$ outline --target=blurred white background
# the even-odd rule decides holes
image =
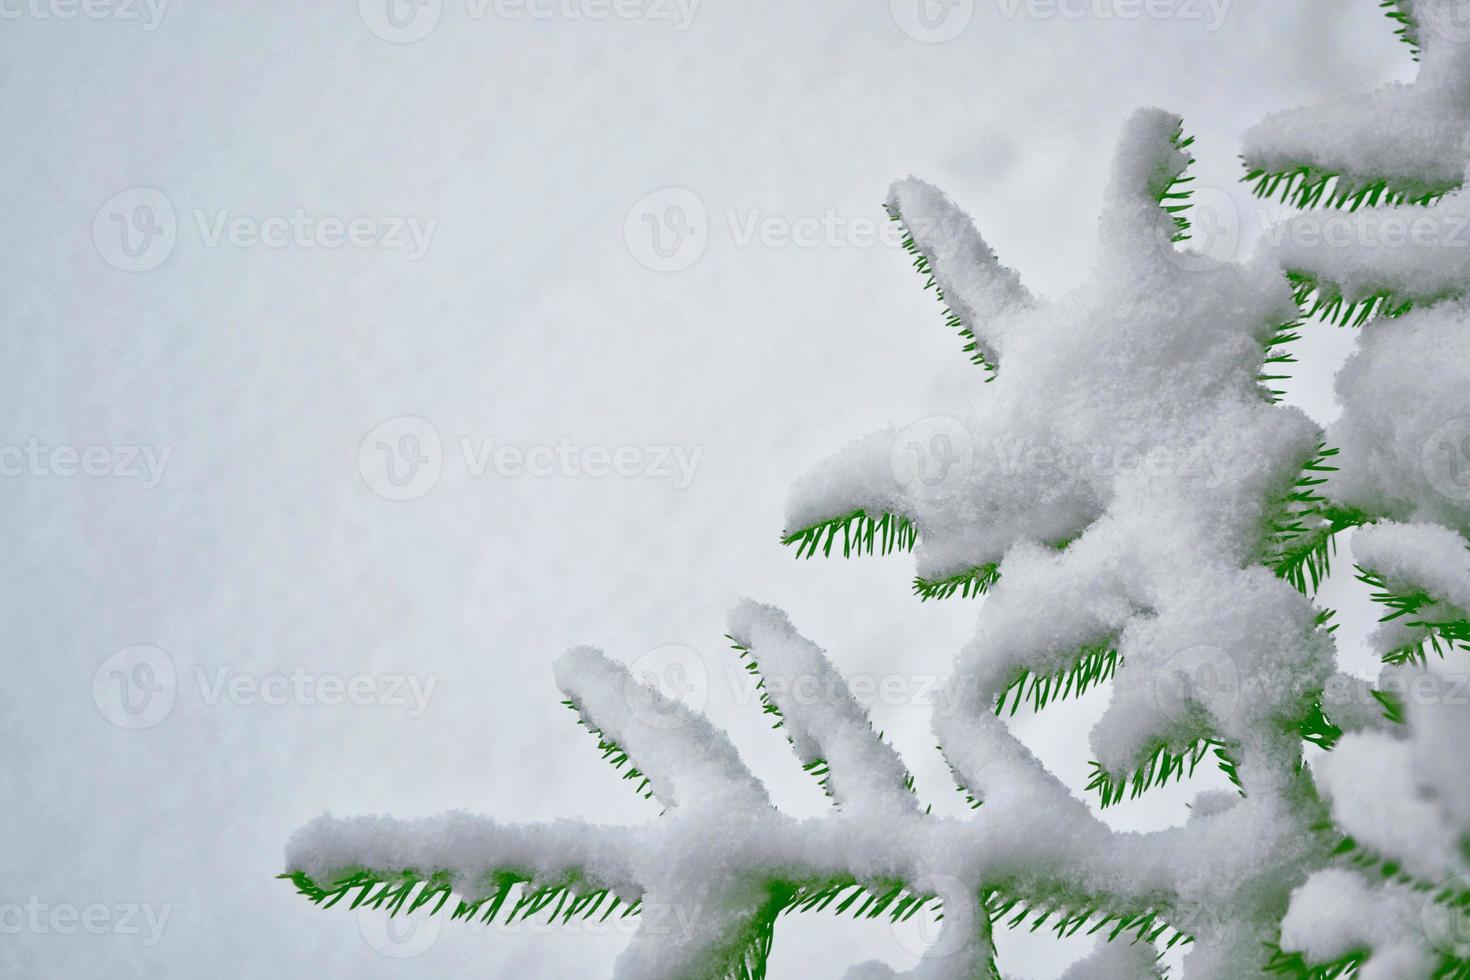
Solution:
[[[937,391],[985,393],[902,251],[871,237],[889,181],[912,172],[945,187],[1034,291],[1057,292],[1078,281],[1094,255],[1094,222],[1115,137],[1132,108],[1156,104],[1185,115],[1214,249],[1245,254],[1272,210],[1240,185],[1239,134],[1266,113],[1411,77],[1413,65],[1372,0],[1179,0],[1134,18],[1126,0],[1012,0],[911,1],[626,0],[483,4],[476,0],[273,2],[7,0],[0,5],[5,253],[0,325],[15,376],[0,390],[5,654],[0,970],[11,976],[607,977],[623,935],[436,922],[389,934],[381,917],[315,909],[276,876],[290,832],[320,812],[422,815],[459,807],[508,821],[653,819],[559,703],[548,663],[571,644],[592,643],[629,662],[671,644],[702,674],[699,700],[791,813],[818,815],[825,802],[750,700],[723,638],[725,611],[741,594],[780,604],[847,672],[906,677],[917,694],[872,706],[938,810],[956,806],[917,688],[944,673],[983,604],[910,597],[908,558],[798,562],[778,542],[785,488],[806,466],[851,437],[930,414]],[[923,946],[883,925],[816,916],[781,920],[772,978],[831,978],[868,957],[910,966]],[[1080,789],[1103,690],[1023,726],[1038,751]],[[1312,326],[1289,398],[1325,422],[1335,414],[1329,380],[1352,335]],[[1002,966],[1011,977],[1056,978],[1088,944],[1003,935]],[[1108,812],[1119,827],[1178,823],[1198,782]],[[1344,661],[1364,668],[1351,583],[1336,581],[1326,601],[1345,606]],[[512,455],[565,441],[573,464],[516,475]],[[624,446],[623,475],[580,472]]]

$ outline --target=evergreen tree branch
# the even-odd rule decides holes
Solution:
[[[1395,177],[1357,178],[1305,165],[1279,170],[1248,168],[1243,180],[1253,185],[1252,192],[1257,198],[1274,199],[1301,210],[1325,207],[1353,212],[1365,207],[1394,206],[1429,206],[1460,186],[1460,181],[1428,184],[1418,180]]]
[[[871,515],[860,508],[848,514],[822,521],[796,531],[785,533],[782,538],[782,545],[797,545],[797,558],[811,558],[820,550],[824,557],[829,557],[840,533],[843,558],[856,554],[887,554],[897,551],[912,551],[918,539],[918,529],[908,518],[890,513]]]
[[[1178,751],[1159,741],[1145,753],[1144,762],[1130,773],[1112,773],[1095,760],[1090,764],[1093,769],[1085,790],[1098,793],[1099,806],[1106,808],[1119,804],[1126,798],[1137,799],[1152,789],[1193,776],[1198,765],[1207,755],[1213,754],[1221,771],[1243,793],[1236,764],[1226,743],[1212,737],[1199,737]]]
[[[1431,652],[1442,660],[1449,651],[1470,650],[1470,615],[1422,590],[1395,587],[1383,576],[1358,564],[1356,578],[1374,590],[1371,599],[1389,609],[1378,621],[1391,622],[1403,620],[1402,626],[1424,634],[1418,641],[1401,646],[1384,654],[1384,661],[1391,664],[1426,663]]]
[[[993,356],[988,355],[969,325],[947,303],[943,289],[939,286],[929,258],[920,249],[913,235],[904,224],[902,215],[896,203],[888,203],[883,206],[890,220],[899,224],[903,237],[901,245],[913,258],[912,265],[919,274],[925,277],[924,290],[934,289],[936,298],[942,306],[942,316],[947,326],[955,330],[964,342],[962,349],[969,357],[972,363],[984,369],[987,383],[995,379],[997,368]]]
[[[963,598],[984,596],[999,579],[998,565],[993,563],[974,567],[962,572],[936,579],[914,578],[913,591],[924,601],[931,599],[946,599],[958,594]]]

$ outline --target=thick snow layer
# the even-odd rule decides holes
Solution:
[[[1470,545],[1460,534],[1439,525],[1383,522],[1359,530],[1354,538],[1353,549],[1358,564],[1383,576],[1389,583],[1412,589],[1422,589],[1438,600],[1453,605],[1463,614],[1470,613]]]
[[[666,807],[721,808],[751,809],[770,804],[764,788],[751,774],[725,736],[704,717],[649,685],[633,683],[626,669],[592,648],[577,648],[557,660],[555,670],[558,685],[593,727],[628,753],[648,776],[655,798]]]
[[[1380,733],[1353,733],[1345,735],[1334,751],[1323,756],[1313,765],[1321,787],[1332,803],[1334,822],[1347,834],[1372,851],[1395,860],[1417,878],[1434,883],[1470,870],[1461,852],[1460,841],[1466,828],[1448,820],[1435,800],[1442,786],[1422,783],[1415,770],[1415,748],[1413,742]],[[1442,787],[1456,793],[1463,781],[1463,769]]]
[[[746,600],[732,613],[729,623],[730,635],[742,644],[759,651],[758,663],[767,696],[781,712],[782,727],[803,765],[824,764],[829,771],[827,780],[833,800],[869,811],[917,812],[917,800],[906,785],[908,774],[892,748],[875,736],[866,712],[852,695],[845,681],[818,647],[797,633],[781,610]]]
[[[900,215],[917,251],[934,271],[936,285],[952,309],[972,329],[990,363],[997,363],[1005,340],[1000,334],[1009,321],[1000,314],[1013,307],[1029,303],[1030,298],[1015,272],[998,264],[992,249],[978,234],[969,216],[952,203],[940,190],[914,177],[894,183],[886,203],[891,215]]]
[[[1330,444],[1341,449],[1339,468],[1326,488],[1332,499],[1370,514],[1404,521],[1431,522],[1470,533],[1470,330],[1470,307],[1458,300],[1415,311],[1395,319],[1375,321],[1364,328],[1360,346],[1336,378],[1336,390],[1344,412],[1327,434]]]
[[[1395,306],[1409,300],[1421,305],[1465,294],[1470,273],[1470,191],[1458,188],[1430,206],[1388,206],[1349,211],[1322,209],[1301,213],[1266,230],[1265,243],[1285,270],[1312,278],[1323,292],[1341,297],[1349,304],[1385,294]],[[1462,148],[1456,156],[1470,159],[1470,150]]]
[[[1282,923],[1283,948],[1304,953],[1311,963],[1330,963],[1367,948],[1374,952],[1357,975],[1365,980],[1419,980],[1430,975],[1437,958],[1418,921],[1425,899],[1411,890],[1388,884],[1373,886],[1351,872],[1335,869],[1318,872],[1292,895],[1291,909]]]

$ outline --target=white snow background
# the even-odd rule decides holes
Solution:
[[[382,915],[317,909],[276,878],[289,833],[317,814],[483,812],[505,821],[652,819],[559,702],[549,661],[580,642],[661,671],[672,660],[786,810],[816,814],[827,804],[762,716],[722,635],[726,611],[742,594],[781,604],[844,672],[893,684],[871,709],[938,810],[961,806],[931,741],[926,686],[947,670],[983,603],[912,598],[910,558],[796,561],[777,541],[792,479],[849,435],[918,418],[929,386],[965,384],[975,372],[899,248],[868,241],[890,181],[913,172],[945,189],[1035,292],[1066,289],[1090,262],[1105,173],[1125,115],[1142,104],[1179,111],[1196,137],[1196,188],[1246,250],[1276,206],[1253,201],[1240,181],[1239,134],[1269,111],[1367,91],[1414,68],[1373,2],[1074,0],[961,0],[947,9],[958,35],[937,44],[913,38],[913,4],[703,0],[683,25],[677,4],[559,0],[548,18],[457,0],[429,0],[414,41],[388,27],[382,2],[109,4],[8,0],[0,9],[3,338],[12,374],[0,393],[4,645],[0,971],[9,976],[607,977],[624,933],[431,921],[389,932]],[[796,915],[778,925],[772,978],[830,978],[873,956],[907,967],[922,948],[917,930]],[[599,448],[639,470],[664,446],[694,464],[691,481],[666,475],[472,473],[461,443]],[[1022,723],[1031,745],[1081,791],[1087,735],[1106,692]],[[1326,423],[1336,414],[1329,382],[1353,335],[1311,324],[1289,398]],[[377,443],[407,449],[405,416],[433,426],[417,447],[441,473],[415,500],[387,500]],[[1004,933],[999,948],[1007,976],[1054,979],[1091,944]],[[1371,620],[1344,557],[1322,601],[1341,610],[1344,665],[1367,672],[1359,641]],[[1108,811],[1118,827],[1179,823],[1200,780]],[[673,203],[696,231],[669,271],[655,271],[648,221],[676,220]],[[270,248],[240,235],[300,211],[319,231]],[[817,242],[742,241],[752,217]],[[362,240],[329,248],[331,222],[357,219]],[[159,233],[136,258],[118,248],[125,229],[136,251],[149,214]],[[211,241],[223,211],[245,231]],[[141,451],[166,463],[154,486]]]

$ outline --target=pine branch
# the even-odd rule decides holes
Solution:
[[[1110,912],[1102,910],[1100,901],[1083,904],[1080,909],[1067,902],[1054,904],[1028,903],[1015,898],[1007,899],[997,892],[987,900],[986,909],[993,924],[1015,929],[1022,927],[1030,919],[1029,931],[1034,932],[1050,922],[1050,929],[1060,938],[1069,938],[1088,925],[1085,935],[1096,935],[1108,928],[1105,940],[1112,943],[1130,935],[1133,941],[1153,944],[1163,941],[1165,950],[1195,941],[1192,936],[1171,926],[1161,910],[1149,908],[1128,912]]]
[[[653,799],[653,792],[651,782],[641,769],[632,763],[628,753],[617,743],[605,735],[603,731],[587,721],[580,707],[572,699],[565,699],[562,704],[577,713],[577,723],[588,730],[597,740],[597,747],[604,761],[609,762],[615,770],[620,771],[624,780],[639,780],[634,792],[645,799]]]
[[[1291,487],[1277,502],[1267,525],[1265,564],[1304,594],[1313,594],[1330,571],[1332,557],[1336,551],[1335,537],[1342,531],[1366,522],[1367,516],[1355,509],[1332,506],[1316,489],[1327,481],[1326,475],[1338,469],[1330,462],[1340,451],[1320,443],[1313,457],[1305,463]]]
[[[553,921],[618,911],[621,900],[606,886],[626,881],[653,882],[678,894],[715,895],[720,928],[695,937],[700,946],[682,950],[645,932],[626,961],[642,966],[678,951],[690,975],[747,980],[765,977],[777,917],[795,911],[826,911],[902,922],[936,901],[904,880],[870,880],[871,868],[930,868],[953,839],[962,850],[969,841],[950,837],[947,823],[926,823],[913,797],[913,779],[882,736],[867,738],[873,723],[815,646],[765,646],[763,635],[786,636],[784,615],[774,624],[742,612],[738,621],[757,623],[752,634],[732,624],[732,643],[754,681],[764,711],[798,751],[798,763],[847,811],[826,827],[783,818],[727,738],[705,718],[680,706],[681,732],[650,731],[631,716],[626,671],[596,652],[580,648],[558,662],[558,682],[606,759],[645,795],[672,801],[664,786],[689,787],[649,847],[641,829],[582,827],[589,841],[571,840],[561,827],[500,827],[492,821],[455,827],[469,846],[486,848],[478,866],[488,872],[394,870],[408,852],[430,868],[460,868],[461,840],[448,849],[439,828],[400,821],[386,825],[406,841],[426,841],[428,846],[405,848],[374,820],[345,848],[339,823],[325,817],[294,849],[289,868],[316,868],[324,859],[354,866],[325,887],[298,872],[290,877],[318,905],[340,902],[390,909],[448,908],[456,874],[475,879],[458,883],[482,897],[454,904],[452,916],[484,918],[547,916]],[[1208,892],[1186,877],[1171,881],[1150,863],[1095,862],[1108,841],[1121,842],[1085,808],[1065,809],[1067,789],[1021,752],[1005,754],[1014,741],[1005,724],[983,712],[953,721],[936,712],[936,730],[968,739],[969,753],[949,744],[959,770],[955,781],[973,808],[982,802],[963,783],[996,788],[988,812],[1002,820],[1020,815],[1027,831],[1053,841],[1072,834],[1072,842],[1040,867],[1018,869],[1003,833],[993,853],[990,835],[974,834],[977,851],[956,851],[957,872],[972,881],[988,917],[968,939],[966,971],[999,977],[983,930],[999,922],[1070,936],[1083,931],[1173,946],[1194,941],[1169,918]],[[919,219],[926,212],[964,217],[939,191],[912,180],[895,187],[912,221],[906,224],[895,205],[888,213],[901,227],[915,266],[946,305],[945,318],[962,335],[972,359],[992,373],[1012,327],[1007,315],[1032,301],[971,228],[958,243],[928,236]],[[1176,244],[1189,238],[1189,140],[1173,117],[1153,110],[1131,121],[1104,221],[1105,242],[1126,232],[1151,235],[1162,226]],[[1329,570],[1336,533],[1367,520],[1361,513],[1331,506],[1322,492],[1337,451],[1320,445],[1268,510],[1257,555],[1263,563],[1302,592],[1317,588]],[[1086,789],[1097,793],[1104,808],[1186,778],[1209,756],[1244,794],[1235,756],[1240,733],[1230,724],[1225,732],[1200,727],[1144,743],[1140,757],[1124,759],[1124,772],[1109,772],[1096,762]],[[840,540],[843,556],[913,550],[918,540],[917,518],[859,508],[782,535],[802,559],[831,554]],[[1024,699],[1037,711],[1114,679],[1121,659],[1112,638],[1086,646],[1061,667],[1017,669],[996,697],[995,714],[1016,713]],[[1225,942],[1261,935],[1262,920],[1286,907],[1288,885],[1314,856],[1276,843],[1276,834],[1263,833],[1251,868],[1232,891],[1252,898],[1245,909],[1232,899],[1217,910],[1230,923]],[[1278,173],[1252,172],[1259,193],[1353,209],[1410,200],[1427,202],[1445,190],[1299,170]],[[1316,314],[1349,323],[1405,312],[1409,304],[1386,293],[1350,304],[1300,274],[1291,280],[1296,296]],[[1301,336],[1299,321],[1276,324],[1261,313],[1255,334],[1264,348],[1256,378],[1270,401],[1280,400],[1285,366],[1296,362],[1288,347]],[[999,579],[992,563],[913,585],[921,599],[984,595]],[[1302,739],[1330,749],[1343,734],[1322,709],[1321,692],[1294,702],[1305,709],[1276,723],[1299,727]],[[1308,822],[1278,803],[1282,781],[1263,779],[1241,813],[1250,820],[1283,817],[1290,825],[1280,838],[1301,838]],[[1186,310],[1197,283],[1174,284],[1162,279],[1171,302],[1124,308],[1124,314],[1161,312],[1158,331],[1174,330],[1174,310]],[[818,674],[843,696],[839,710],[787,697],[789,683]],[[1356,973],[1368,953],[1329,967],[1314,967],[1277,949],[1272,959],[1282,972],[1325,977]],[[575,854],[547,879],[511,865],[570,843]],[[1406,624],[1434,626],[1440,618],[1414,596],[1392,595]],[[1299,745],[1273,746],[1262,760],[1285,778],[1300,761]],[[1234,623],[1233,589],[1224,586],[1209,601],[1222,607],[1221,628]],[[710,816],[749,822],[749,835],[713,833]],[[845,458],[881,465],[882,440],[873,440]],[[1172,563],[1149,561],[1141,573],[1149,583],[1178,574]],[[1102,880],[1118,893],[1078,898],[1076,882]],[[623,745],[648,762],[669,760],[653,774],[658,794]],[[1209,846],[1214,834],[1187,830],[1167,838]],[[1375,692],[1388,714],[1403,718],[1403,705],[1389,692]],[[1111,316],[1109,290],[1096,307],[1081,305],[1087,315]],[[1248,276],[1238,301],[1254,302],[1263,296]],[[651,685],[642,685],[641,697],[657,706],[669,702]],[[1162,609],[1130,613],[1130,620],[1176,612],[1167,598]],[[1270,446],[1267,422],[1242,434]],[[949,279],[947,260],[958,255],[967,274]],[[1203,398],[1188,407],[1199,417],[1218,403]],[[1144,496],[1121,501],[1124,511],[1155,502]],[[677,864],[666,860],[667,841],[679,843]],[[1057,380],[1064,388],[1076,373],[1065,363]],[[1230,949],[1231,964],[1261,949]],[[1150,838],[1125,843],[1142,857]],[[996,311],[994,330],[976,310]],[[879,849],[851,847],[853,834]],[[642,898],[621,909],[624,916],[638,912]],[[1131,412],[1119,411],[1118,426],[1130,425]],[[1171,224],[1143,205],[1156,202]],[[1084,587],[1113,590],[1093,577]],[[1027,595],[996,597],[1025,604]],[[1298,627],[1291,642],[1311,638]],[[1278,855],[1293,874],[1282,878]],[[998,757],[1005,765],[990,769],[986,760]],[[1315,625],[1330,630],[1326,611]],[[1355,860],[1352,851],[1338,855],[1344,864]],[[1019,780],[1012,798],[1004,783]],[[1113,340],[1100,333],[1097,350]],[[864,820],[866,803],[877,819]],[[1047,601],[1039,589],[1030,600]],[[695,864],[681,859],[697,852]]]
[[[1343,733],[1342,729],[1333,723],[1325,714],[1319,699],[1314,701],[1307,716],[1300,725],[1302,739],[1325,750],[1333,749]]]
[[[782,882],[768,883],[769,898],[755,915],[745,931],[731,942],[725,957],[727,964],[721,980],[765,980],[767,966],[774,939],[775,924],[778,917],[789,908],[789,902],[795,889]]]
[[[757,679],[756,686],[763,713],[775,717],[771,729],[780,729],[784,723],[784,715],[769,695],[763,675],[761,675],[758,664],[752,652],[727,633],[725,638],[730,641],[732,649],[737,652],[745,670]]]
[[[756,685],[763,712],[775,718],[772,729],[782,729],[785,722],[784,714],[769,694],[764,677],[753,652],[733,636],[726,634],[726,639],[730,641],[731,647],[738,655],[745,670],[756,678]],[[803,771],[814,777],[824,794],[829,798],[833,798],[829,764],[825,758],[816,758],[803,763]],[[916,782],[910,772],[904,771],[905,788],[917,798]],[[877,740],[886,744],[885,732],[874,732]],[[787,741],[795,750],[795,743],[788,734]],[[869,730],[873,729],[869,721]]]
[[[1323,692],[1319,690],[1315,695],[1307,712],[1300,722],[1299,731],[1302,739],[1324,750],[1333,750],[1344,731],[1326,715],[1322,705]],[[1332,622],[1336,615],[1336,611],[1329,608],[1322,608],[1316,613],[1315,628],[1330,633],[1336,632],[1337,624]]]
[[[1272,387],[1273,382],[1290,380],[1291,375],[1267,373],[1276,370],[1281,370],[1285,365],[1297,363],[1297,358],[1286,346],[1302,338],[1299,331],[1302,326],[1302,320],[1293,320],[1277,326],[1273,331],[1272,335],[1264,344],[1265,353],[1262,369],[1257,376],[1257,383],[1264,389],[1268,401],[1272,404],[1278,404],[1285,395],[1285,390]]]
[[[1387,17],[1398,25],[1394,32],[1399,39],[1410,47],[1412,58],[1415,62],[1419,62],[1421,54],[1419,26],[1415,17],[1411,0],[1380,0],[1380,5]]]
[[[1122,660],[1110,640],[1083,648],[1076,662],[1048,674],[1036,673],[1023,667],[1014,679],[1002,689],[994,709],[997,715],[1003,714],[1009,699],[1011,716],[1015,714],[1023,700],[1031,701],[1033,711],[1040,713],[1051,701],[1083,696],[1089,689],[1111,680]]]
[[[1171,240],[1174,244],[1191,239],[1191,226],[1188,216],[1193,189],[1183,186],[1194,181],[1194,176],[1187,175],[1187,168],[1195,160],[1187,151],[1194,142],[1194,136],[1184,136],[1182,120],[1170,140],[1174,149],[1186,155],[1186,162],[1178,171],[1167,175],[1167,179],[1156,191],[1156,198],[1160,207],[1171,216],[1176,228]]]
[[[1368,951],[1356,951],[1330,963],[1319,965],[1309,965],[1301,953],[1286,953],[1277,946],[1271,946],[1271,957],[1265,968],[1268,974],[1284,976],[1294,980],[1340,980],[1359,976],[1361,969],[1371,958]],[[1427,980],[1470,980],[1470,962],[1443,955]]]
[[[1375,590],[1370,598],[1390,610],[1378,621],[1389,622],[1407,618],[1403,626],[1424,633],[1417,642],[1407,644],[1385,654],[1383,660],[1390,664],[1426,663],[1431,652],[1443,660],[1447,652],[1470,649],[1470,619],[1465,613],[1421,590],[1403,590],[1394,588],[1381,574],[1357,565],[1357,579]],[[1459,618],[1425,618],[1419,614],[1443,610]]]
[[[1200,761],[1213,751],[1220,769],[1237,788],[1241,788],[1236,763],[1230,755],[1226,743],[1210,737],[1200,737],[1178,751],[1171,750],[1166,744],[1158,743],[1147,752],[1144,763],[1131,773],[1114,774],[1095,761],[1091,763],[1092,772],[1085,790],[1098,792],[1100,806],[1106,808],[1122,802],[1125,797],[1137,799],[1150,790],[1193,775]]]
[[[1269,974],[1285,976],[1293,980],[1340,980],[1355,976],[1369,955],[1367,951],[1354,952],[1331,963],[1310,967],[1301,953],[1286,953],[1278,946],[1271,946],[1271,956],[1264,969]]]
[[[914,578],[913,592],[924,601],[931,599],[947,599],[958,593],[963,598],[983,596],[999,579],[998,565],[993,563],[974,567],[962,572],[937,579]]]
[[[1406,721],[1406,706],[1402,698],[1394,693],[1370,687],[1369,693],[1381,706],[1386,720],[1395,725],[1403,725]]]
[[[943,306],[942,314],[947,326],[957,331],[965,343],[962,350],[970,356],[970,362],[986,370],[986,382],[995,380],[997,369],[994,359],[989,357],[971,328],[946,302],[943,290],[938,284],[929,258],[922,253],[896,205],[885,203],[884,208],[890,220],[898,223],[904,236],[901,245],[913,258],[913,267],[926,278],[924,289],[934,289],[936,297]]]
[[[1397,296],[1392,290],[1384,289],[1369,294],[1351,302],[1346,301],[1339,290],[1331,284],[1325,284],[1312,274],[1299,270],[1288,270],[1287,276],[1292,285],[1295,299],[1304,311],[1303,320],[1318,320],[1342,327],[1361,327],[1376,317],[1398,318],[1411,311],[1415,305],[1414,300]],[[1445,297],[1433,297],[1421,301],[1426,306]]]
[[[885,917],[893,923],[906,922],[930,906],[942,911],[942,901],[935,895],[914,890],[899,880],[862,882],[850,876],[799,883],[775,881],[768,885],[769,897],[744,931],[728,943],[721,980],[763,980],[778,918],[793,913],[832,912],[837,915],[870,920]],[[1047,925],[1060,939],[1075,935],[1085,927],[1087,936],[1105,931],[1107,941],[1163,942],[1165,949],[1192,942],[1193,937],[1169,925],[1161,910],[1107,911],[1101,898],[1080,904],[1028,902],[989,890],[980,899],[990,923],[1019,928],[1029,920],[1032,933]],[[450,912],[451,919],[509,923],[539,919],[547,924],[568,923],[575,919],[605,921],[613,915],[626,918],[640,914],[642,902],[625,903],[606,888],[577,894],[574,883],[527,888],[528,879],[515,872],[502,872],[486,895],[471,901],[459,900]],[[302,872],[278,876],[292,881],[311,902],[329,907],[354,894],[348,907],[386,908],[390,916],[432,905],[428,914],[441,913],[453,891],[447,871],[427,876],[408,870],[389,879],[366,871],[352,872],[323,887]],[[992,962],[991,977],[1001,976]]]
[[[825,912],[830,906],[835,915],[850,915],[859,919],[873,919],[884,915],[895,924],[908,921],[920,912],[933,907],[942,919],[943,902],[937,895],[913,890],[901,881],[880,882],[864,884],[851,877],[796,886],[779,914]],[[985,980],[1001,980],[1001,975],[993,958],[983,966]],[[982,907],[989,909],[990,895],[982,897]]]
[[[942,745],[936,745],[936,750],[940,752],[951,775],[952,781],[956,789],[965,799],[971,810],[978,809],[983,805],[983,799],[968,787],[953,764],[945,753]]]
[[[452,920],[478,919],[487,924],[498,920],[506,924],[547,913],[544,922],[568,922],[575,918],[590,919],[601,910],[603,922],[623,905],[621,916],[625,918],[638,913],[641,902],[626,903],[605,887],[578,893],[579,877],[559,884],[532,886],[529,874],[504,869],[490,877],[491,890],[477,899],[457,901],[450,914]],[[390,877],[365,870],[349,871],[323,886],[301,871],[277,876],[292,881],[301,895],[326,909],[353,895],[348,907],[386,908],[390,916],[411,913],[434,902],[429,914],[439,914],[454,891],[448,871],[440,870],[426,876],[410,868]],[[508,901],[514,892],[517,897],[513,904]]]
[[[1366,179],[1321,169],[1305,164],[1297,167],[1274,171],[1261,168],[1249,168],[1243,180],[1254,185],[1251,192],[1258,198],[1279,200],[1283,203],[1304,210],[1320,206],[1355,211],[1363,207],[1392,206],[1429,206],[1460,186],[1460,182],[1430,184],[1393,177]]]
[[[811,558],[820,550],[825,557],[829,557],[839,534],[841,535],[843,557],[849,557],[853,554],[887,554],[897,551],[911,551],[917,542],[918,528],[906,517],[889,513],[872,516],[861,508],[846,515],[825,520],[782,536],[782,545],[797,545],[797,558]]]
[[[1349,835],[1342,835],[1332,851],[1332,857],[1361,872],[1365,872],[1401,887],[1411,889],[1442,905],[1462,912],[1470,911],[1470,889],[1454,887],[1452,883],[1439,883],[1428,881],[1405,871],[1401,863],[1361,844]],[[1324,824],[1316,829],[1331,831],[1334,825]]]

